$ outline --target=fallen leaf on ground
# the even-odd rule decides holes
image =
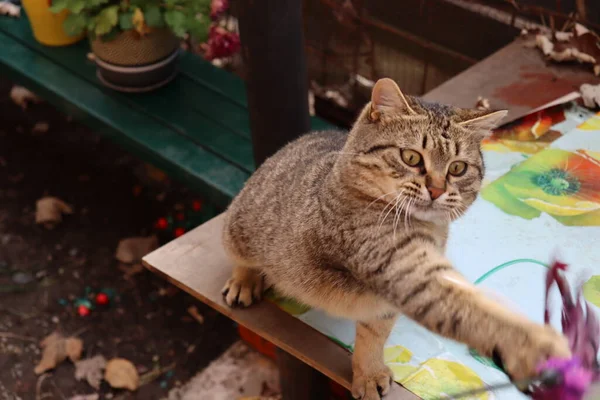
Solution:
[[[49,128],[49,124],[46,122],[38,122],[33,126],[32,131],[32,133],[40,134],[45,133],[47,132]]]
[[[178,292],[179,294],[179,289],[176,287],[172,285],[171,285],[167,287],[163,287],[158,290],[158,295],[162,297],[166,296],[170,297],[176,295]]]
[[[98,400],[99,398],[99,394],[97,393],[93,393],[95,394],[80,395],[76,395],[70,398],[69,400]]]
[[[129,279],[136,275],[144,270],[143,266],[139,263],[133,264],[134,265],[129,264],[125,264],[121,263],[118,268],[125,273],[125,279]]]
[[[83,349],[83,342],[81,339],[74,337],[65,337],[55,331],[40,342],[40,346],[43,350],[42,358],[34,370],[37,375],[54,368],[68,358],[74,363],[80,359]]]
[[[110,385],[111,387],[121,389],[127,389],[134,392],[139,386],[139,376],[137,370],[133,364],[128,360],[120,358],[114,358],[107,362],[104,378]]]
[[[583,84],[580,88],[581,95],[585,106],[589,108],[596,108],[600,106],[600,85]]]
[[[7,15],[13,17],[20,17],[20,7],[7,1],[1,1],[0,4],[0,15]]]
[[[103,371],[107,363],[106,359],[101,355],[97,355],[97,356],[79,361],[75,363],[75,377],[78,381],[85,379],[94,389],[99,390],[101,381],[103,377]]]
[[[200,313],[195,305],[191,305],[187,310],[187,311],[198,323],[203,324],[204,322],[204,318]]]
[[[29,103],[40,103],[42,100],[36,95],[27,89],[21,86],[15,85],[11,88],[10,95],[13,102],[19,106],[24,110],[26,109]]]
[[[142,257],[154,250],[158,247],[158,239],[155,235],[148,237],[133,237],[124,239],[119,242],[115,255],[116,259],[121,262],[128,264],[136,263],[140,261]]]
[[[72,207],[56,197],[44,197],[38,200],[36,204],[36,223],[44,225],[48,229],[52,229],[57,224],[61,222],[63,214],[72,214],[73,210]]]

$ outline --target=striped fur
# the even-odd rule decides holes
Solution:
[[[310,306],[323,309],[332,314],[358,321],[354,368],[353,394],[364,399],[378,398],[389,389],[390,370],[382,364],[383,345],[399,312],[435,332],[466,343],[485,355],[500,355],[509,373],[518,378],[534,373],[536,363],[551,355],[568,355],[568,349],[564,340],[551,329],[537,325],[511,313],[487,299],[458,274],[444,255],[449,223],[462,215],[475,199],[480,188],[484,170],[479,143],[502,115],[426,103],[403,95],[392,81],[382,80],[375,86],[371,103],[367,105],[350,132],[320,132],[307,135],[283,148],[260,167],[232,203],[227,213],[223,239],[227,252],[237,267],[223,290],[227,304],[247,306],[260,298],[263,288],[273,284],[277,290]],[[422,161],[411,167],[401,156],[405,148],[419,153]],[[458,160],[468,166],[460,176],[451,176],[448,171],[450,164]],[[441,189],[443,193],[436,198],[432,195]]]

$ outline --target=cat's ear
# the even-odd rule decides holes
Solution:
[[[508,110],[492,111],[488,111],[470,110],[470,112],[466,112],[462,115],[458,125],[483,137],[486,137],[490,135],[492,130],[500,125],[500,123],[508,113]]]
[[[382,115],[388,114],[405,115],[411,115],[416,113],[409,104],[406,98],[397,85],[392,79],[386,78],[382,78],[376,82],[372,90],[371,107],[369,115],[371,120],[376,121],[380,119]]]

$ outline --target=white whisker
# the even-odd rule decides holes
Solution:
[[[391,204],[391,206],[383,218],[380,222],[377,231],[377,235],[379,235],[380,229],[392,210],[397,206],[398,198],[399,200],[405,190],[401,190],[397,197],[394,200]],[[385,213],[385,207],[384,210],[381,214]]]
[[[365,209],[365,211],[373,205],[373,204],[386,196],[390,195],[391,194],[395,194],[399,192],[398,190],[394,190],[381,196],[377,198],[371,202],[369,204]],[[390,204],[390,202],[387,202],[387,204]]]
[[[400,216],[403,211],[404,206],[408,199],[407,197],[404,197],[397,208],[395,217],[394,222],[393,232],[394,244],[396,241],[396,233],[398,222],[399,222]]]

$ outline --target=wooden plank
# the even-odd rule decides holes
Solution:
[[[474,107],[478,96],[488,98],[493,109],[509,109],[509,113],[504,122],[510,122],[529,113],[530,111],[578,89],[582,83],[600,83],[600,78],[594,76],[589,65],[547,64],[539,49],[526,48],[522,39],[517,40],[423,96],[425,100],[451,104],[461,107]]]
[[[224,214],[217,217],[144,257],[143,262],[145,266],[218,311],[270,341],[279,347],[345,387],[350,389],[351,377],[351,356],[349,352],[305,323],[282,310],[270,302],[264,301],[247,309],[231,309],[224,303],[221,293],[222,287],[231,274],[232,266],[225,253],[221,241],[221,234]],[[396,384],[394,389],[386,399],[418,399],[414,395]]]
[[[26,86],[55,105],[62,111],[80,120],[139,156],[153,163],[175,178],[188,182],[191,187],[202,192],[217,205],[225,206],[242,187],[249,174],[214,154],[198,146],[191,146],[189,140],[154,120],[147,118],[130,107],[105,94],[99,89],[16,41],[0,31],[0,68],[9,78]]]
[[[249,136],[249,123],[246,109],[224,97],[186,78],[182,75],[169,85],[151,93],[140,94],[123,94],[104,87],[97,79],[95,65],[87,60],[88,45],[84,43],[75,46],[53,48],[41,45],[33,37],[26,21],[11,19],[0,19],[0,28],[25,46],[42,55],[98,88],[108,96],[124,103],[142,113],[148,118],[153,119],[175,130],[180,134],[185,136],[198,145],[216,153],[225,159],[249,172],[255,170]]]

